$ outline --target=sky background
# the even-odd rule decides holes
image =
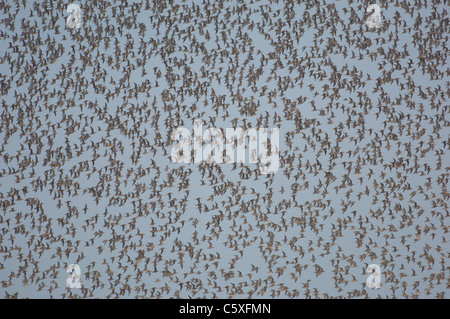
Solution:
[[[281,1],[227,2],[176,1],[160,4],[150,1],[137,10],[140,1],[113,2],[91,1],[76,2],[82,8],[82,28],[70,30],[66,25],[68,2],[56,1],[3,1],[0,7],[1,144],[0,159],[0,296],[26,298],[175,298],[303,298],[307,297],[364,298],[432,298],[446,296],[448,284],[448,135],[448,5],[426,1],[427,7],[407,2],[410,9],[390,1],[380,2],[383,29],[370,31],[365,25],[367,1],[314,1],[291,4]],[[203,164],[172,164],[170,130],[180,125],[191,130],[195,119],[203,119],[204,127],[280,127],[280,169],[274,175],[259,175],[256,164],[221,164],[202,174]],[[66,289],[66,266],[75,262],[81,267],[83,289]],[[381,265],[383,287],[376,289],[365,288],[368,263]],[[349,85],[340,87],[332,79],[338,76]],[[331,149],[338,149],[342,156],[331,157]],[[325,189],[325,183],[329,175],[336,177]],[[400,159],[405,166],[388,167]],[[213,189],[227,185],[223,195]],[[216,107],[213,95],[224,98]],[[395,62],[385,54],[399,53]],[[434,68],[443,73],[432,76],[429,71]],[[260,75],[251,83],[251,74],[259,71]],[[148,86],[140,92],[132,91],[143,84]],[[111,250],[112,238],[121,238]],[[328,139],[330,148],[320,146]],[[317,172],[306,164],[317,165]],[[144,282],[146,290],[137,290]],[[414,81],[413,91],[407,84]]]

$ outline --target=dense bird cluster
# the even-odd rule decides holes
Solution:
[[[444,0],[378,1],[382,13],[381,28],[367,28],[367,7],[372,1],[196,1],[80,1],[81,28],[67,27],[67,1],[0,0],[0,87],[1,93],[0,154],[0,297],[112,298],[445,298],[449,284],[448,187],[449,172],[448,7]],[[180,126],[191,128],[198,118],[207,127],[280,128],[280,168],[276,174],[261,175],[257,164],[175,164],[170,161],[171,133]],[[66,288],[66,268],[72,263],[80,266],[82,288]],[[367,265],[380,265],[382,286],[377,290],[366,287]]]

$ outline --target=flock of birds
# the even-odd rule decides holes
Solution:
[[[415,0],[377,1],[382,13],[381,28],[366,27],[368,1],[345,0],[325,1],[175,1],[80,1],[81,27],[67,27],[67,1],[1,0],[0,5],[0,140],[0,297],[9,298],[445,298],[449,287],[448,189],[449,169],[448,6],[444,1]],[[261,175],[256,164],[175,164],[170,161],[171,133],[178,127],[190,127],[200,118],[205,127],[280,128],[280,170],[275,174]],[[373,289],[366,286],[368,264],[380,265],[382,287]],[[81,288],[66,288],[67,266],[79,265]]]

